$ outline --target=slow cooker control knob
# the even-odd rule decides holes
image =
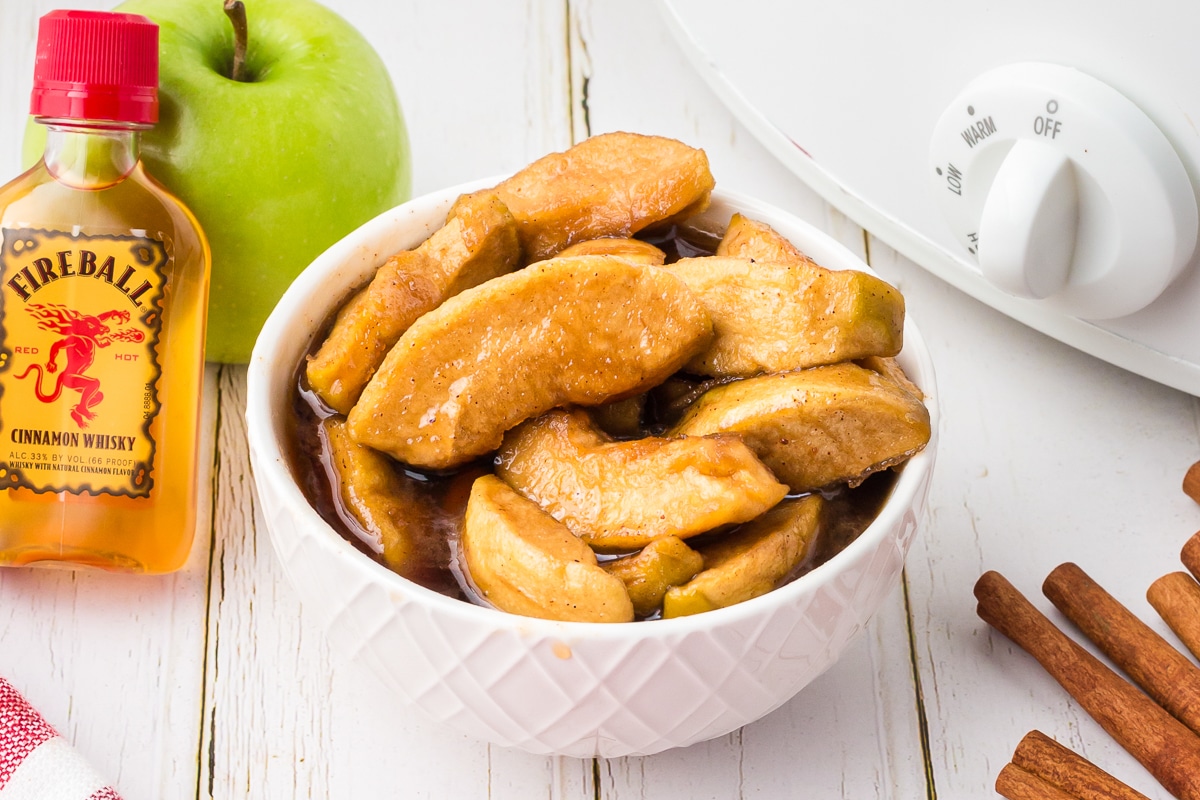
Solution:
[[[1198,217],[1196,196],[1184,166],[1163,133],[1136,105],[1111,87],[1076,70],[1053,64],[1025,63],[1002,67],[977,78],[954,100],[937,123],[931,147],[933,190],[951,227],[989,282],[1014,295],[1054,304],[1067,313],[1085,319],[1115,318],[1136,312],[1158,297],[1190,261],[1197,242]]]

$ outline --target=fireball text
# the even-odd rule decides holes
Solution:
[[[50,283],[63,278],[83,277],[101,280],[113,286],[126,295],[135,306],[141,307],[140,297],[152,287],[149,281],[143,280],[134,289],[129,287],[136,274],[135,267],[125,265],[119,277],[115,276],[116,264],[114,257],[109,256],[98,264],[96,253],[82,249],[78,251],[67,250],[57,251],[55,260],[45,257],[36,259],[29,265],[22,268],[7,281],[7,287],[24,301],[28,301],[39,289]]]

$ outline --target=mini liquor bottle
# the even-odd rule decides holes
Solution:
[[[139,157],[139,134],[157,121],[158,28],[143,16],[100,12],[54,11],[41,18],[30,113],[47,130],[43,160],[0,191],[0,565],[91,566],[120,571],[158,573],[176,570],[185,563],[193,540],[197,508],[198,419],[202,389],[209,264],[208,244],[191,212],[146,173]]]

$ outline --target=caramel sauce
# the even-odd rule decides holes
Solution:
[[[395,462],[398,475],[418,486],[425,505],[419,511],[431,523],[425,533],[442,538],[436,546],[418,548],[425,556],[400,574],[441,594],[481,605],[490,605],[475,591],[460,562],[458,544],[471,485],[476,478],[493,470],[488,460],[480,460],[448,472],[429,472]],[[286,452],[292,473],[318,515],[366,556],[386,565],[387,561],[368,544],[370,538],[341,500],[329,452],[323,445],[320,433],[322,420],[337,415],[307,387],[303,363],[297,365],[293,406]],[[856,539],[878,514],[895,483],[895,472],[887,471],[873,475],[857,488],[842,487],[823,493],[827,501],[817,535],[804,561],[781,584],[788,583],[829,560]],[[641,426],[643,435],[659,435],[706,389],[723,381],[678,374],[669,380],[670,388],[660,387],[649,394]],[[660,234],[640,236],[667,253],[667,264],[684,257],[712,255],[721,236],[693,228],[674,226]],[[333,313],[312,341],[309,352],[314,354],[334,321]],[[702,547],[705,540],[726,534],[737,527],[696,536],[688,544]],[[602,560],[616,556],[598,556]]]

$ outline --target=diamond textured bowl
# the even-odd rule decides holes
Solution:
[[[273,546],[306,611],[320,620],[335,651],[373,671],[402,700],[456,730],[478,738],[540,754],[611,757],[653,753],[723,735],[774,710],[834,664],[895,586],[925,505],[936,450],[938,411],[932,364],[918,331],[907,321],[901,365],[926,394],[934,436],[927,448],[904,467],[878,517],[858,539],[829,561],[782,588],[735,606],[685,618],[621,624],[567,623],[516,616],[446,597],[406,580],[364,556],[321,519],[305,497],[289,467],[285,440],[297,369],[315,332],[342,300],[394,251],[414,247],[441,225],[450,204],[460,193],[490,184],[485,182],[446,190],[411,201],[368,222],[324,253],[297,278],[265,324],[249,364],[247,418],[254,481]],[[704,218],[723,227],[735,210],[768,223],[825,267],[870,270],[857,257],[818,229],[776,208],[736,194],[717,192]]]

